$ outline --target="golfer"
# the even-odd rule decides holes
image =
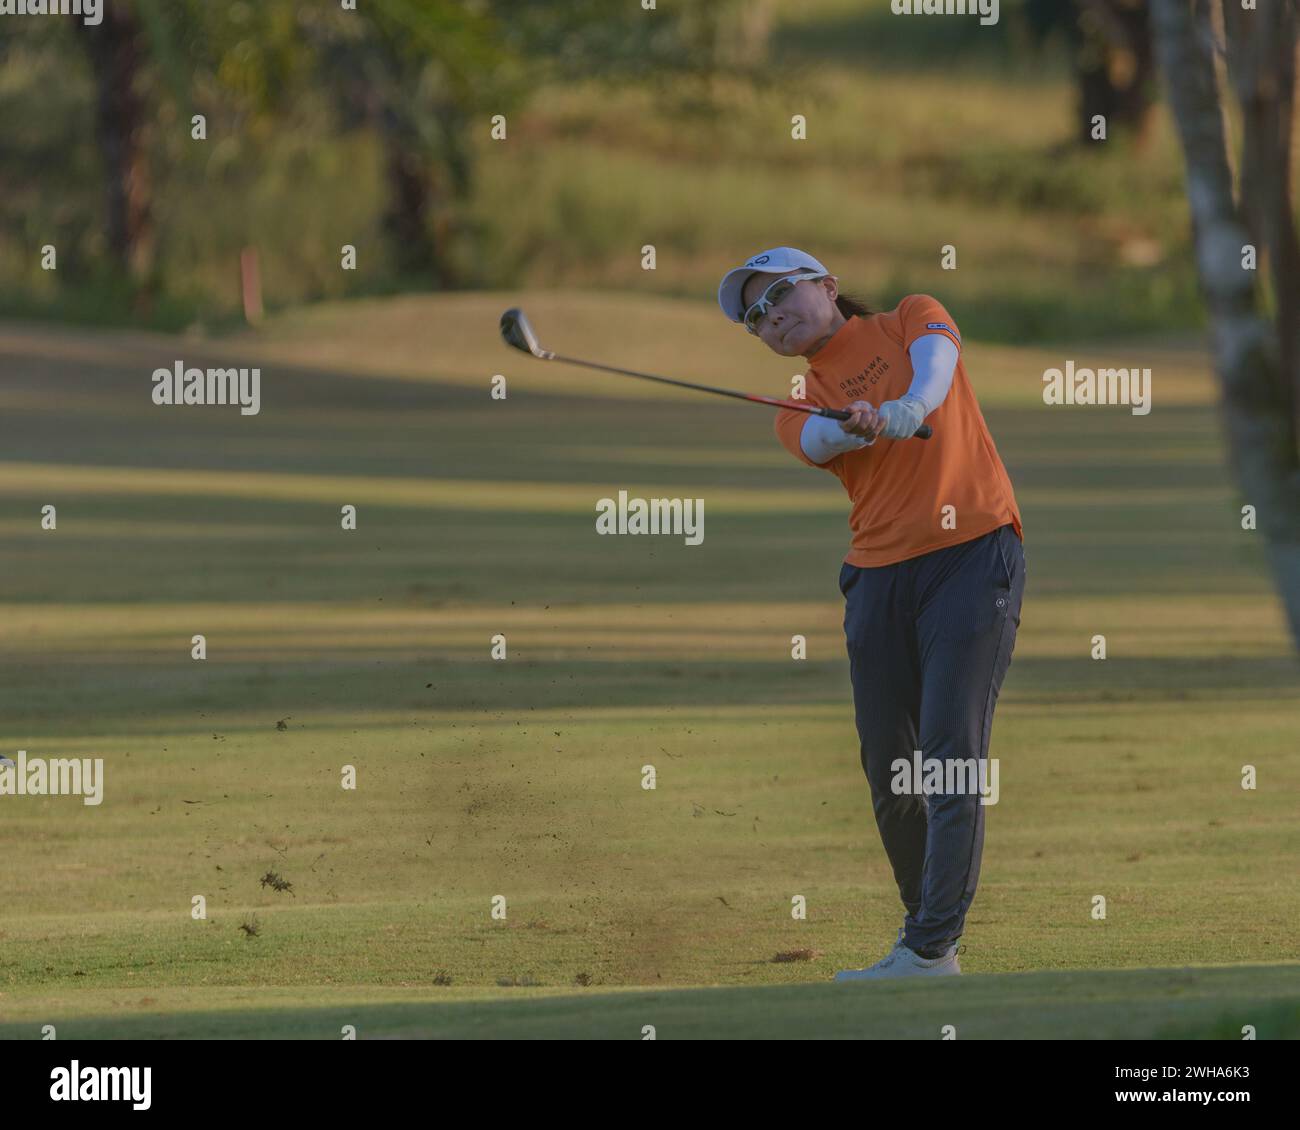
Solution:
[[[792,247],[776,247],[727,272],[717,293],[723,311],[780,356],[807,358],[806,398],[809,403],[853,412],[844,422],[784,408],[774,421],[778,439],[798,460],[839,477],[850,499],[851,546],[839,577],[862,765],[869,783],[875,819],[907,914],[892,951],[868,968],[839,971],[836,981],[960,973],[957,946],[978,882],[985,825],[979,783],[984,781],[994,707],[1014,649],[1025,576],[1021,523],[1014,493],[962,363],[959,329],[939,301],[924,295],[909,295],[891,312],[874,313],[838,292],[838,280],[815,258]],[[911,438],[924,421],[934,429],[931,439]],[[915,781],[914,750],[927,774]]]

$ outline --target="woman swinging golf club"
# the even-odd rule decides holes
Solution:
[[[837,475],[849,495],[852,540],[838,583],[846,601],[845,627],[860,749],[878,827],[907,914],[893,949],[872,967],[837,972],[836,981],[960,973],[956,949],[978,882],[984,827],[981,798],[993,711],[1015,644],[1025,577],[1021,522],[1012,487],[963,367],[958,329],[944,308],[930,296],[911,295],[888,313],[873,313],[838,292],[838,279],[810,254],[780,246],[760,254],[724,275],[717,297],[724,313],[781,356],[807,358],[806,397],[812,404],[851,411],[844,421],[780,409],[774,423],[779,440],[798,460]],[[928,442],[911,439],[924,420],[934,429]],[[925,773],[915,781],[913,752],[919,750]]]

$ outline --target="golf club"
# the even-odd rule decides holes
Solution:
[[[851,419],[851,412],[816,406],[799,401],[785,400],[679,380],[562,356],[542,348],[526,315],[520,308],[511,308],[502,315],[500,324],[502,336],[507,344],[542,360],[556,360],[570,364],[680,387],[735,398],[779,408],[787,408],[836,420]],[[924,423],[914,434],[914,438],[927,439],[932,435],[932,428]]]

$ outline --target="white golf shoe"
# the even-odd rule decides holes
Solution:
[[[957,957],[958,946],[954,943],[944,955],[935,959],[925,959],[903,944],[903,929],[900,929],[895,945],[885,957],[870,967],[840,971],[835,974],[834,982],[842,982],[922,976],[945,976],[960,975],[961,971]]]

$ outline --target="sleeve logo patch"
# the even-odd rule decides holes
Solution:
[[[927,329],[939,329],[952,331],[946,323],[927,323]]]

